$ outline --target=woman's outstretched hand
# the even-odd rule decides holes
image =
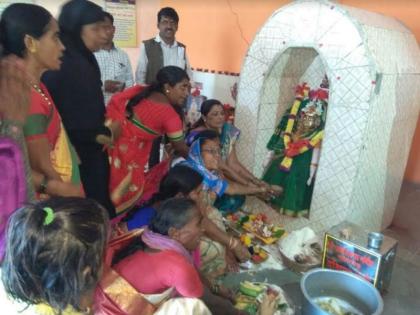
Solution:
[[[232,237],[231,240],[232,240],[232,244],[230,244],[230,248],[238,261],[242,263],[245,262],[251,258],[251,255],[247,247],[238,239]]]
[[[268,293],[266,294],[265,294],[260,305],[258,315],[273,315],[277,308],[278,300],[278,296],[274,294]]]
[[[283,187],[276,185],[270,185],[268,191],[269,194],[273,196],[280,196],[283,192]]]
[[[269,201],[271,198],[280,196],[283,192],[283,188],[281,186],[275,185],[270,185],[266,183],[264,184],[266,185],[260,186],[261,190],[261,191],[258,195],[258,197],[266,201]]]

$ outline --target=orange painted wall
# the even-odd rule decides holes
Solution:
[[[186,44],[192,67],[220,71],[239,72],[249,44],[263,24],[276,9],[292,1],[289,0],[161,0],[161,6],[171,6],[177,9],[180,16],[180,23],[177,38]],[[395,17],[408,26],[414,33],[420,44],[420,0],[343,0],[339,3]],[[413,182],[420,183],[420,118],[419,120],[412,145],[409,160],[406,170],[405,179]]]
[[[274,11],[284,5],[291,2],[290,0],[168,0],[160,0],[161,7],[168,6],[174,7],[180,16],[180,23],[177,38],[188,46],[188,54],[193,67],[222,71],[239,72],[240,68],[248,47],[257,32]],[[420,0],[343,0],[338,2],[345,5],[352,6],[396,17],[407,25],[414,33],[420,43]],[[155,23],[155,15],[152,22]]]
[[[172,0],[161,0],[161,6],[171,6],[175,8],[180,16],[180,23],[177,38],[187,45],[187,49],[191,64],[194,68],[213,69],[219,71],[239,72],[248,46],[252,41],[256,33],[272,13],[277,9],[290,1],[286,0]]]

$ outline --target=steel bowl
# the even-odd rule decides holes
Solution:
[[[313,269],[305,274],[302,278],[300,284],[302,292],[304,296],[303,315],[329,315],[329,313],[320,308],[314,300],[325,297],[330,298],[335,298],[344,301],[365,315],[377,315],[382,314],[383,308],[383,301],[381,296],[377,289],[370,283],[358,276],[347,272],[327,269]]]
[[[368,248],[377,249],[375,250],[380,250],[382,243],[383,243],[384,235],[381,233],[374,232],[370,232],[368,235]]]

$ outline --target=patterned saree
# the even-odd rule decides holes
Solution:
[[[46,138],[50,146],[50,158],[52,166],[64,182],[70,182],[75,185],[79,185],[82,191],[81,180],[79,170],[79,160],[75,150],[70,142],[64,127],[60,116],[45,86],[41,83],[39,91],[32,89],[30,110],[23,130],[27,142],[42,137]]]
[[[114,142],[113,146],[108,148],[108,152],[110,161],[110,186],[111,198],[116,208],[117,214],[121,214],[135,205],[142,197],[145,192],[149,192],[148,195],[152,194],[155,188],[149,188],[150,185],[158,183],[168,169],[168,165],[156,165],[157,169],[149,171],[151,181],[146,181],[146,175],[145,171],[154,139],[164,134],[170,139],[176,141],[183,138],[183,131],[182,122],[171,105],[156,103],[147,99],[141,100],[139,104],[134,107],[134,115],[129,119],[126,114],[126,106],[128,101],[145,88],[141,86],[135,86],[114,96],[111,100],[107,107],[107,125],[117,121],[121,127],[121,134]]]
[[[100,282],[95,292],[94,311],[94,315],[150,315],[154,313],[162,303],[171,297],[173,289],[171,288],[160,294],[142,294],[135,289],[130,283],[116,272],[111,266],[112,260],[115,253],[129,244],[135,237],[140,237],[143,232],[141,228],[112,239],[108,245],[103,274]]]

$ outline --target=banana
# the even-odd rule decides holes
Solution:
[[[257,283],[252,283],[248,281],[244,281],[240,283],[240,285],[239,290],[244,294],[250,296],[256,297],[265,290],[265,285]]]

